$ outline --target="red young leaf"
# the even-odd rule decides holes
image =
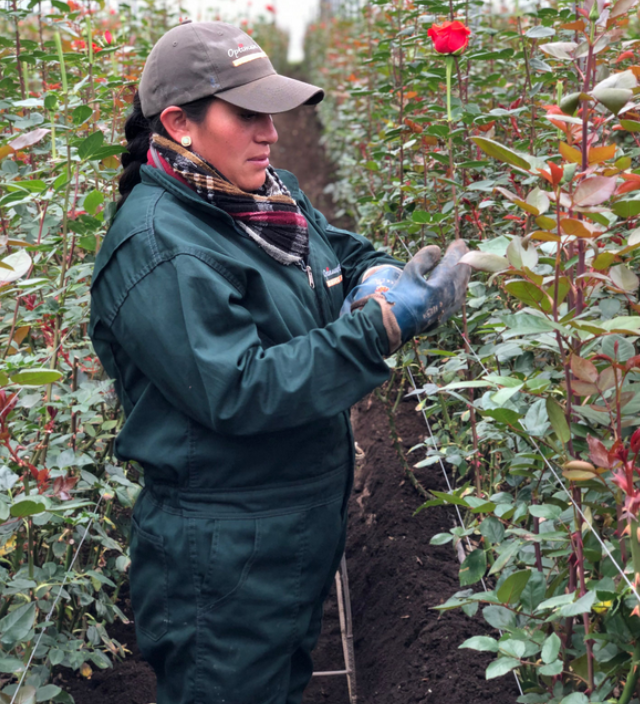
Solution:
[[[597,466],[606,468],[610,468],[608,452],[604,445],[600,440],[588,435],[587,440],[590,449],[589,455],[593,463]]]
[[[599,205],[608,200],[615,191],[616,183],[616,177],[595,176],[585,179],[578,187],[573,196],[573,202],[579,206],[592,206]]]
[[[593,363],[574,354],[571,357],[571,369],[577,378],[584,382],[595,384],[598,379],[598,371]]]

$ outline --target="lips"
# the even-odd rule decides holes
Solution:
[[[261,167],[265,168],[269,166],[269,153],[254,157],[248,160],[251,163]]]

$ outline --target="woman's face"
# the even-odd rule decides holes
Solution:
[[[270,145],[277,141],[278,136],[270,115],[262,113],[254,113],[217,99],[211,103],[204,122],[198,124],[188,121],[188,133],[192,140],[192,149],[210,163],[233,184],[245,191],[256,191],[265,183],[266,170],[269,165]]]

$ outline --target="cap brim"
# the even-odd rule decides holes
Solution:
[[[218,92],[215,96],[235,106],[256,112],[273,114],[288,111],[305,104],[314,105],[320,102],[324,97],[324,91],[317,86],[276,74],[273,74],[256,80],[238,87]]]

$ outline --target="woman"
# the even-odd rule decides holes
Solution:
[[[454,267],[465,246],[450,251],[427,283],[421,275],[438,260],[438,247],[425,248],[402,273],[394,259],[375,251],[365,239],[331,226],[310,204],[291,174],[271,169],[269,148],[278,138],[269,115],[323,99],[319,88],[277,75],[261,48],[237,28],[215,22],[182,25],[169,31],[154,47],[145,66],[134,111],[127,121],[128,152],[123,159],[120,207],[97,258],[92,289],[92,339],[107,372],[114,378],[127,418],[116,445],[120,459],[138,461],[144,469],[145,488],[135,506],[131,542],[131,590],[139,647],[158,675],[158,704],[298,704],[312,672],[310,653],[318,638],[323,604],[344,547],[347,501],[352,482],[353,442],[348,415],[350,406],[389,377],[384,358],[406,340],[446,316],[463,298],[469,272],[465,265]]]

